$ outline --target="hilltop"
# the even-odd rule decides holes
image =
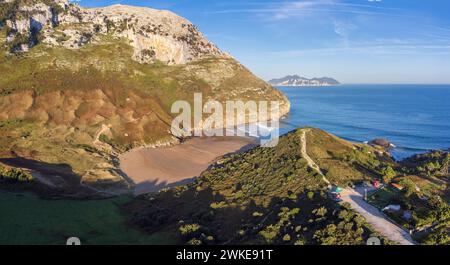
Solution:
[[[140,196],[126,206],[134,225],[151,235],[163,231],[178,237],[179,243],[198,244],[365,244],[368,237],[376,234],[374,229],[346,203],[337,204],[329,193],[329,182],[350,191],[353,186],[384,179],[386,187],[369,196],[369,201],[381,209],[392,204],[400,204],[412,217],[406,221],[401,213],[386,213],[401,226],[414,232],[415,240],[427,244],[449,244],[449,226],[450,208],[445,201],[449,187],[444,180],[448,180],[449,154],[437,153],[414,158],[432,166],[439,175],[433,176],[415,172],[424,168],[422,164],[413,164],[411,160],[406,160],[404,164],[397,163],[381,148],[349,142],[318,129],[302,128],[281,137],[278,145],[273,148],[258,147],[246,152],[225,157],[205,171],[194,183],[158,193]],[[390,183],[399,183],[407,187],[402,191],[395,191],[390,188]],[[302,149],[305,144],[306,156]],[[311,159],[317,166],[311,165]],[[440,183],[433,181],[440,179]]]
[[[127,206],[135,225],[151,234],[160,231],[171,231],[179,236],[179,242],[193,244],[222,244],[226,243],[239,244],[365,244],[365,240],[374,232],[365,222],[363,218],[348,208],[339,206],[328,195],[327,184],[319,173],[308,166],[308,161],[302,154],[301,148],[302,134],[305,129],[299,129],[281,137],[279,144],[274,148],[259,147],[241,154],[232,155],[222,159],[205,172],[192,184],[140,197]],[[380,176],[380,169],[394,163],[387,154],[369,146],[350,143],[318,129],[307,129],[306,134],[309,156],[314,159],[328,179],[337,185],[345,186],[349,183],[373,179]]]
[[[281,102],[280,115],[288,113],[290,105],[286,97],[267,83],[253,75],[249,70],[209,41],[193,24],[171,12],[153,9],[118,5],[101,8],[83,8],[63,0],[9,0],[0,2],[0,42],[3,47],[0,53],[0,162],[36,172],[45,171],[45,182],[63,190],[73,188],[90,187],[92,191],[103,191],[114,194],[118,191],[128,190],[130,183],[118,168],[118,155],[132,148],[142,146],[161,146],[179,143],[179,139],[170,135],[170,126],[173,116],[170,111],[172,103],[178,100],[193,101],[193,92],[202,92],[205,100],[213,99],[222,102],[229,100],[277,100]]]
[[[282,78],[274,79],[268,81],[271,85],[278,86],[333,86],[340,85],[340,83],[336,80],[332,78],[327,77],[317,78],[308,79],[297,75],[289,75],[287,76]]]

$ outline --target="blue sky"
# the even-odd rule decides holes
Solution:
[[[80,0],[79,5],[87,7],[104,6],[117,3],[150,7],[170,10],[190,20],[213,42],[223,50],[230,53],[260,77],[266,79],[292,74],[298,74],[307,77],[331,76],[345,83],[450,83],[450,0],[336,0],[294,1],[244,0],[239,1],[217,0],[157,0],[153,1],[133,0]]]

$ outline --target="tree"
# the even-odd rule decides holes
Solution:
[[[429,234],[425,239],[423,243],[427,245],[446,245],[450,244],[450,237],[446,228],[444,227],[443,227]]]
[[[394,169],[390,166],[386,166],[388,167],[383,168],[382,172],[381,172],[383,176],[383,182],[387,184],[391,183],[393,179],[397,174]]]
[[[413,194],[415,193],[416,189],[416,184],[410,179],[404,178],[404,179],[400,181],[400,185],[404,186],[406,190],[406,196],[409,197]]]
[[[200,227],[200,225],[196,224],[185,224],[187,225],[182,225],[179,229],[180,234],[184,237],[187,238],[194,236],[195,236],[199,233]]]

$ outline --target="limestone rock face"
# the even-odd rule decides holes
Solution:
[[[181,140],[172,134],[171,124],[176,114],[170,111],[174,101],[183,100],[191,103],[194,93],[202,93],[204,101],[212,100],[224,104],[230,100],[236,101],[279,102],[279,117],[289,113],[290,103],[282,93],[257,77],[236,60],[221,51],[204,37],[193,24],[171,12],[144,8],[118,5],[101,8],[83,8],[63,0],[0,0],[0,31],[8,34],[0,34],[0,45],[5,44],[8,49],[0,48],[0,158],[19,157],[52,165],[67,165],[65,173],[78,176],[77,183],[67,180],[69,186],[94,187],[94,190],[126,189],[131,185],[118,169],[117,155],[132,148],[165,146],[177,143]],[[205,125],[201,122],[192,128],[200,128]],[[265,122],[269,117],[256,117]],[[13,53],[22,53],[19,57]]]
[[[90,42],[97,42],[99,34],[109,34],[114,38],[126,38],[134,50],[133,59],[142,63],[148,63],[157,60],[169,64],[183,64],[207,56],[227,56],[213,44],[208,41],[191,22],[168,11],[139,7],[116,5],[100,8],[82,8],[74,4],[70,4],[65,0],[36,0],[33,5],[19,5],[12,9],[16,15],[12,18],[5,21],[9,30],[7,42],[17,44],[11,51],[26,51],[40,41],[49,44],[63,46],[70,49],[77,49]]]

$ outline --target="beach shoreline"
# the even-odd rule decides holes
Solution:
[[[195,180],[199,176],[218,159],[229,154],[244,152],[258,145],[257,139],[249,137],[236,137],[194,137],[176,145],[154,148],[137,148],[120,155],[120,168],[134,185],[134,195],[140,195],[159,191],[166,188],[170,188],[187,184]]]

